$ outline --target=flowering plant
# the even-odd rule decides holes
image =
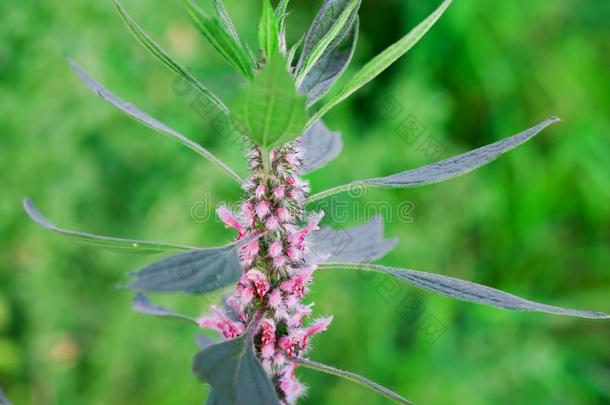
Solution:
[[[452,298],[514,310],[533,311],[589,318],[609,318],[606,313],[566,309],[537,303],[492,288],[442,275],[370,264],[395,248],[396,241],[384,238],[381,221],[377,220],[346,231],[350,243],[338,249],[330,244],[339,231],[318,226],[325,212],[307,211],[308,204],[354,188],[407,188],[443,181],[481,167],[528,140],[559,119],[551,118],[518,134],[464,154],[390,176],[360,180],[311,195],[309,183],[301,177],[324,166],[341,152],[341,134],[330,131],[320,119],[330,110],[372,80],[415,45],[447,9],[452,0],[447,0],[408,34],[367,63],[336,93],[326,98],[350,62],[357,44],[360,0],[326,0],[302,41],[289,48],[285,36],[288,0],[281,0],[275,9],[268,0],[263,0],[259,29],[260,50],[255,54],[240,38],[221,0],[212,0],[217,16],[209,16],[190,0],[183,1],[194,24],[231,66],[244,76],[246,83],[230,108],[153,41],[115,0],[115,6],[130,32],[157,59],[202,94],[227,117],[227,123],[241,132],[250,173],[245,179],[203,147],[115,96],[71,62],[72,68],[82,81],[103,99],[153,129],[175,139],[216,165],[244,190],[238,211],[222,205],[216,210],[219,218],[237,233],[235,242],[215,249],[109,237],[58,228],[41,215],[30,200],[23,201],[26,210],[35,222],[54,232],[102,246],[155,253],[166,252],[175,253],[134,273],[129,287],[135,291],[134,308],[145,314],[183,319],[220,334],[219,341],[200,336],[201,351],[194,358],[193,369],[197,376],[211,387],[208,404],[294,404],[305,391],[294,371],[300,365],[346,378],[366,386],[399,403],[411,403],[399,395],[360,376],[309,360],[307,354],[313,336],[328,329],[333,317],[325,316],[310,320],[313,306],[304,300],[316,272],[328,270],[352,270],[377,272]],[[234,285],[233,291],[201,318],[195,319],[152,304],[144,292],[208,293]]]

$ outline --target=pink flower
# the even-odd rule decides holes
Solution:
[[[261,354],[263,358],[271,358],[275,353],[276,331],[276,326],[274,321],[270,319],[264,319],[261,323]]]
[[[254,225],[254,218],[255,220],[253,205],[251,202],[246,202],[242,205],[241,210],[242,216],[246,222],[246,224],[250,227]]]
[[[274,189],[274,195],[278,200],[282,200],[285,196],[285,186],[281,185]]]
[[[286,259],[284,256],[278,256],[274,258],[273,259],[273,263],[276,268],[281,268],[285,265],[287,260]]]
[[[255,194],[255,195],[257,199],[262,199],[266,193],[267,190],[265,185],[263,184],[259,184],[256,189]]]
[[[282,297],[281,293],[279,289],[274,289],[268,296],[268,300],[269,304],[272,308],[277,310],[280,306],[282,303]]]
[[[247,264],[250,265],[256,257],[259,252],[259,243],[256,239],[250,242],[243,246],[240,251],[242,260]]]
[[[265,224],[267,229],[270,231],[274,232],[278,230],[279,230],[280,225],[277,217],[273,215],[270,215],[267,220]]]
[[[283,281],[280,285],[281,290],[285,291],[291,295],[295,295],[296,297],[301,298],[305,295],[307,285],[311,282],[312,276],[314,270],[313,266],[305,269],[300,273],[287,280]]]
[[[200,327],[211,329],[221,332],[226,339],[233,339],[239,336],[245,331],[245,327],[243,323],[230,320],[222,311],[215,306],[211,306],[212,315],[200,317],[199,322]]]
[[[302,319],[311,315],[312,310],[310,305],[298,305],[293,315],[287,320],[287,324],[289,328],[298,328],[302,326]]]
[[[264,200],[259,202],[256,206],[255,210],[257,215],[259,219],[263,220],[270,212],[270,205],[268,201]]]
[[[237,220],[232,212],[224,206],[221,206],[216,209],[217,214],[224,223],[226,228],[232,227],[236,229],[239,234],[238,239],[240,239],[244,236],[245,232],[244,228]]]
[[[304,392],[304,388],[301,384],[297,379],[294,371],[296,367],[296,363],[290,363],[285,366],[281,373],[279,380],[280,389],[285,393],[286,403],[290,405],[295,404],[297,400]]]
[[[280,221],[281,222],[283,223],[290,222],[292,218],[289,210],[285,208],[281,207],[276,210],[276,215]]]
[[[307,328],[294,330],[288,336],[280,338],[279,345],[280,348],[285,351],[288,356],[292,356],[297,354],[301,351],[307,350],[310,337],[318,333],[325,331],[331,322],[333,317],[324,318],[318,319],[314,324]]]
[[[303,258],[303,254],[301,250],[297,248],[291,246],[286,249],[286,252],[289,258],[294,261],[298,261],[302,259]]]
[[[282,252],[282,248],[283,248],[281,241],[276,241],[272,243],[269,248],[269,252],[270,256],[274,258],[279,256]]]
[[[257,270],[251,270],[246,273],[246,277],[252,284],[252,285],[256,291],[257,295],[261,298],[263,298],[265,294],[269,291],[270,285],[266,275],[261,272]]]

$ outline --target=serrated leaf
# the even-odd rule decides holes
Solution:
[[[343,142],[341,132],[331,132],[321,120],[320,120],[300,137],[297,141],[299,147],[303,152],[303,173],[308,173],[323,167],[328,163],[336,158],[340,153],[343,147]]]
[[[157,253],[175,251],[193,250],[198,248],[190,246],[165,243],[161,242],[146,241],[130,239],[125,239],[99,235],[90,233],[59,228],[46,219],[37,209],[31,200],[26,198],[23,202],[24,209],[30,218],[39,225],[46,229],[59,234],[79,241],[85,243],[121,251],[126,251],[144,253]]]
[[[364,263],[374,261],[380,259],[396,247],[397,243],[397,239],[384,239],[384,231],[383,220],[380,216],[376,216],[366,224],[346,229],[336,230],[330,227],[323,227],[318,231],[310,235],[311,247],[311,251],[318,255],[327,256],[322,263]]]
[[[223,26],[226,30],[233,38],[237,44],[241,44],[240,38],[230,17],[226,9],[222,0],[212,0],[213,5],[217,14],[221,21]]]
[[[216,248],[201,249],[173,255],[151,264],[132,274],[134,280],[127,286],[133,289],[160,292],[183,292],[191,294],[203,294],[223,288],[237,282],[243,273],[238,256],[237,250],[244,242],[242,241]]]
[[[254,76],[253,71],[253,64],[247,52],[225,28],[221,22],[217,19],[209,16],[191,0],[183,0],[186,9],[194,25],[212,45],[227,61],[247,78],[251,80]]]
[[[309,31],[305,41],[304,51],[301,56],[300,62],[297,69],[297,85],[300,87],[309,73],[327,51],[331,51],[338,46],[351,30],[357,15],[362,0],[327,0],[323,6],[321,11],[316,18]]]
[[[145,33],[131,17],[127,13],[123,6],[118,0],[114,0],[115,6],[127,28],[140,44],[144,46],[151,54],[168,68],[208,98],[222,111],[227,115],[229,111],[223,102],[181,65],[173,60],[149,35]]]
[[[407,52],[422,38],[441,16],[452,2],[452,0],[445,0],[436,10],[405,36],[375,57],[358,71],[339,93],[331,98],[308,122],[307,127],[311,126],[335,106],[346,99],[352,94],[371,81]]]
[[[177,313],[176,312],[161,306],[154,305],[149,299],[147,295],[141,292],[137,292],[134,297],[132,305],[133,310],[139,313],[146,315],[177,319],[197,324],[197,320],[191,317]]]
[[[309,107],[324,97],[344,72],[350,63],[356,48],[359,29],[359,20],[357,17],[348,33],[345,37],[336,47],[328,49],[305,77],[299,88],[300,93],[307,94]]]
[[[261,146],[266,147],[289,142],[302,134],[307,115],[304,96],[298,94],[293,81],[286,69],[285,61],[280,55],[276,55],[268,62],[259,74],[251,83],[240,92],[234,106],[235,115],[243,126],[242,130],[255,142]]]
[[[366,378],[351,372],[346,371],[330,366],[319,363],[303,358],[291,357],[290,360],[302,366],[336,376],[346,379],[359,384],[382,395],[393,402],[405,405],[413,405],[412,403],[394,392]]]
[[[103,99],[107,101],[131,117],[139,121],[145,125],[161,133],[177,140],[215,165],[228,174],[239,183],[243,183],[243,179],[223,162],[207,150],[200,145],[143,112],[133,105],[122,100],[116,96],[92,78],[74,62],[70,60],[70,65],[76,74],[87,86],[91,90]]]
[[[259,41],[261,49],[267,59],[272,58],[279,50],[279,36],[280,32],[278,22],[276,18],[274,10],[271,5],[269,0],[262,0],[262,12],[259,24]]]
[[[463,154],[415,169],[389,176],[356,181],[346,185],[336,187],[311,196],[307,202],[312,202],[329,196],[355,188],[380,187],[393,188],[406,188],[431,184],[447,180],[467,173],[485,165],[495,160],[505,153],[523,144],[549,126],[560,121],[559,118],[553,117],[537,125],[513,136]]]
[[[251,335],[246,333],[239,337],[213,345],[203,350],[196,355],[193,364],[193,370],[202,382],[210,384],[212,388],[213,401],[207,403],[220,404],[243,405],[279,405],[279,400],[276,394],[275,389],[255,354]]]
[[[319,267],[330,269],[347,269],[373,271],[388,274],[417,287],[459,300],[487,305],[495,307],[519,311],[530,311],[592,319],[610,318],[610,315],[603,312],[588,311],[569,309],[538,303],[489,287],[447,276],[419,271],[395,268],[370,264],[345,264],[337,263],[324,265]]]

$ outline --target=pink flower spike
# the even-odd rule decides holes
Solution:
[[[243,226],[238,222],[233,213],[224,206],[220,206],[216,211],[219,217],[224,223],[226,228],[232,227],[236,229],[239,234],[238,239],[240,239],[245,235],[245,230]]]
[[[263,220],[270,212],[270,205],[268,201],[264,200],[259,202],[256,206],[255,210],[257,215],[259,219]]]
[[[274,258],[279,256],[282,252],[282,245],[281,241],[276,241],[272,243],[269,248],[269,252],[270,256]]]
[[[276,310],[279,309],[282,303],[282,297],[281,293],[279,289],[274,289],[268,296],[268,300],[269,304],[272,308]]]

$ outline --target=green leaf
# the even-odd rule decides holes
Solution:
[[[264,147],[290,142],[301,134],[307,118],[306,105],[306,98],[298,94],[293,81],[286,68],[286,62],[281,56],[276,54],[264,67],[259,74],[250,84],[241,91],[237,98],[233,109],[236,116],[243,126],[242,130],[258,144]]]
[[[24,209],[30,218],[39,225],[48,230],[84,243],[116,250],[144,253],[158,253],[176,251],[195,250],[200,248],[189,246],[158,242],[129,239],[124,239],[65,229],[60,228],[53,224],[40,213],[35,206],[32,201],[26,198],[23,202]]]
[[[165,318],[176,319],[186,321],[192,323],[198,324],[196,319],[188,316],[177,313],[164,307],[158,306],[151,303],[147,295],[141,292],[137,292],[134,298],[132,305],[133,310],[137,312],[145,315],[154,316]]]
[[[209,16],[191,0],[183,0],[184,5],[194,25],[224,58],[234,67],[249,79],[254,78],[252,62],[247,52],[225,28],[218,19]]]
[[[214,400],[209,400],[208,404],[253,405],[280,405],[273,385],[255,354],[251,333],[247,332],[238,338],[212,345],[201,351],[195,357],[193,363],[193,370],[202,382],[210,384],[212,388],[211,396]]]
[[[238,281],[243,272],[238,256],[237,249],[247,241],[243,240],[222,247],[202,249],[176,254],[155,262],[132,274],[133,280],[127,287],[137,290],[146,290],[156,292],[183,292],[191,294],[201,294],[211,292],[230,285]]]
[[[306,39],[304,51],[301,57],[301,61],[297,70],[297,86],[301,85],[311,70],[322,57],[327,50],[331,50],[335,48],[351,30],[357,15],[361,0],[349,0],[348,2],[330,1],[324,5],[330,4],[328,10],[322,9],[322,16],[318,15],[311,28]],[[336,17],[334,13],[340,10],[340,14]]]
[[[200,145],[161,122],[148,115],[137,108],[133,105],[122,100],[98,83],[79,67],[76,63],[70,61],[71,67],[76,74],[87,86],[91,90],[103,99],[119,109],[132,118],[157,131],[172,138],[177,140],[224,171],[235,180],[239,183],[243,183],[243,179],[222,161]]]
[[[355,227],[344,229],[334,229],[330,227],[323,227],[309,236],[311,246],[311,250],[316,252],[324,259],[319,263],[364,263],[374,261],[380,259],[396,247],[398,239],[385,239],[383,219],[381,216],[375,216],[368,223]]]
[[[269,0],[262,0],[262,13],[259,25],[259,41],[261,49],[266,58],[269,59],[279,51],[279,25],[272,7]]]
[[[291,357],[290,360],[302,366],[336,376],[352,381],[380,394],[392,401],[399,404],[408,405],[412,405],[414,404],[390,390],[374,382],[354,373],[346,371],[330,366],[319,363],[303,358]]]
[[[334,264],[321,265],[320,268],[331,269],[344,269],[370,271],[385,273],[420,288],[462,301],[470,302],[518,311],[530,311],[584,318],[597,319],[610,318],[609,314],[602,312],[588,311],[569,309],[538,303],[486,286],[442,275],[412,270],[393,268],[379,265],[355,263],[332,263]]]
[[[127,13],[123,6],[118,0],[114,0],[115,6],[124,23],[133,36],[156,58],[177,75],[183,79],[193,87],[199,91],[212,101],[218,108],[226,114],[228,114],[229,110],[222,101],[200,82],[189,72],[183,67],[172,59],[159,45],[155,43],[149,35],[145,33]]]
[[[222,0],[212,0],[215,9],[217,14],[221,21],[223,26],[230,35],[232,36],[236,43],[241,44],[240,38],[230,17],[226,9]]]
[[[297,140],[299,147],[303,153],[303,164],[302,173],[305,174],[321,168],[334,159],[339,155],[343,147],[343,142],[341,132],[333,132],[328,129],[322,120],[320,120],[308,130]]]
[[[341,76],[348,66],[352,59],[356,48],[359,28],[359,19],[356,17],[351,29],[341,43],[333,48],[329,47],[324,54],[305,77],[298,91],[308,96],[308,106],[311,106],[324,97],[331,88]]]
[[[428,31],[436,22],[450,5],[453,0],[444,0],[442,4],[430,15],[405,36],[375,57],[356,73],[353,77],[338,94],[332,97],[308,122],[306,128],[308,128],[321,118],[335,106],[346,99],[352,94],[371,81],[392,64],[411,49]]]
[[[275,13],[276,19],[280,22],[285,19],[288,5],[289,4],[289,0],[281,0],[276,8]]]
[[[355,181],[348,184],[332,188],[309,197],[308,202],[312,202],[339,193],[355,189],[360,189],[372,187],[399,188],[407,188],[431,184],[447,180],[470,172],[495,160],[505,153],[525,143],[544,129],[560,120],[556,117],[552,117],[537,125],[518,134],[477,149],[428,165],[389,176]]]

